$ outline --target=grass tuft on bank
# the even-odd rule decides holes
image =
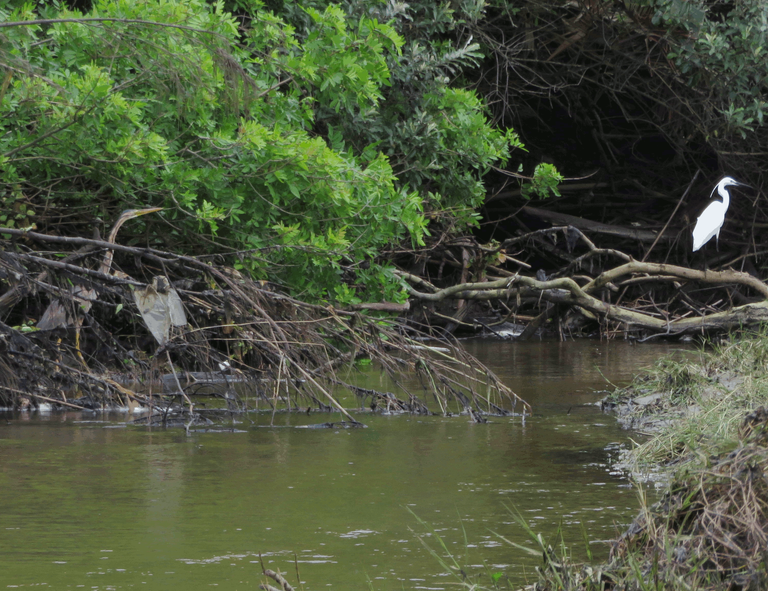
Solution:
[[[627,531],[613,543],[608,563],[597,566],[574,565],[570,567],[569,584],[562,584],[564,576],[556,567],[563,560],[543,554],[543,565],[539,572],[539,581],[529,588],[538,591],[573,589],[638,591],[685,590],[758,590],[768,588],[768,352],[768,331],[739,332],[682,360],[661,359],[655,367],[636,378],[630,386],[617,392],[604,404],[616,412],[625,425],[647,432],[651,437],[631,451],[628,464],[635,470],[661,472],[668,485],[660,500],[652,506],[641,493],[639,514]]]
[[[623,424],[652,436],[627,454],[628,465],[634,472],[659,471],[669,476],[684,468],[699,469],[705,466],[710,456],[730,452],[740,444],[740,428],[747,414],[768,403],[768,330],[758,332],[738,332],[684,360],[661,359],[650,371],[638,376],[629,387],[617,390],[603,405],[615,411]]]

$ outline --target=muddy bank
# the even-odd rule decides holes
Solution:
[[[652,504],[640,493],[640,512],[628,530],[612,543],[610,561],[597,565],[574,564],[567,559],[567,551],[543,547],[543,565],[539,572],[539,581],[528,589],[540,591],[560,589],[619,590],[705,589],[710,590],[762,590],[768,585],[768,450],[768,379],[763,373],[768,346],[765,333],[738,333],[702,352],[697,358],[680,361],[663,360],[653,369],[638,376],[630,387],[619,390],[602,402],[603,408],[616,414],[621,424],[649,435],[649,439],[632,450],[627,461],[634,472],[661,474],[667,483],[662,499]]]

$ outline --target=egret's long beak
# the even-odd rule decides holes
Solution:
[[[730,185],[743,187],[752,188],[754,188],[753,187],[747,184],[738,181],[732,178],[731,178],[728,184]]]

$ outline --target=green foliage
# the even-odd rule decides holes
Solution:
[[[240,258],[240,267],[323,297],[339,282],[341,264],[373,258],[381,246],[409,234],[415,243],[421,242],[425,225],[416,194],[394,187],[394,175],[386,157],[371,149],[359,155],[333,149],[310,132],[315,102],[324,102],[329,108],[353,112],[375,107],[388,76],[384,53],[397,50],[399,40],[390,27],[368,20],[352,31],[337,8],[311,14],[317,26],[303,48],[282,26],[278,18],[268,14],[248,32],[246,44],[238,46],[238,29],[231,15],[200,2],[159,2],[136,6],[133,2],[101,1],[89,16],[154,21],[157,25],[116,22],[52,24],[48,29],[29,25],[10,26],[3,61],[15,68],[5,82],[2,105],[3,202],[7,207],[21,191],[45,206],[92,206],[156,204],[172,207],[181,224],[173,239],[190,249],[194,246],[186,229],[206,232],[236,248],[254,253]],[[380,273],[361,289],[400,291],[390,275]],[[36,16],[28,6],[4,17],[8,21],[33,20]],[[56,17],[76,19],[83,15],[63,9]]]
[[[557,186],[564,179],[553,164],[545,163],[539,163],[535,169],[531,184],[523,187],[522,195],[527,199],[531,199],[534,194],[543,199],[550,196],[550,192],[556,196],[560,196]]]
[[[395,27],[414,22],[420,14],[377,2],[363,3],[357,14],[325,2],[305,3],[294,28],[256,1],[237,0],[230,7],[246,18],[243,25],[219,3],[210,5],[199,0],[155,0],[138,4],[127,0],[97,0],[88,15],[49,4],[37,11],[33,3],[0,13],[0,21],[19,24],[0,29],[0,63],[5,73],[0,85],[0,198],[4,212],[23,202],[13,224],[29,225],[36,211],[67,208],[112,220],[122,207],[161,205],[170,209],[171,232],[146,218],[155,237],[189,252],[200,248],[196,234],[206,235],[238,252],[237,266],[259,277],[282,282],[298,293],[350,303],[365,299],[405,299],[399,282],[390,269],[375,262],[382,248],[407,238],[414,245],[423,244],[429,218],[461,229],[475,222],[473,211],[485,198],[481,177],[493,163],[508,158],[510,145],[520,146],[516,135],[492,130],[475,93],[449,86],[450,77],[478,61],[478,47],[468,42],[457,49],[445,39],[423,44],[425,38],[456,26],[448,6],[432,8],[436,21],[420,22],[419,34],[406,42]],[[23,23],[42,16],[76,21],[34,25]],[[292,15],[299,15],[296,4],[289,3]]]
[[[0,195],[0,226],[8,228],[30,228],[35,215],[35,211],[26,201],[22,192],[18,186],[8,189],[4,194]]]
[[[388,157],[397,178],[396,185],[418,193],[430,222],[441,230],[464,231],[477,224],[476,210],[483,202],[486,192],[481,178],[494,165],[503,166],[510,156],[510,150],[523,147],[518,136],[511,130],[505,133],[490,126],[484,105],[475,92],[462,88],[462,72],[478,66],[482,57],[479,45],[463,37],[463,24],[482,17],[484,3],[475,1],[440,3],[418,0],[407,3],[389,3],[378,0],[360,0],[342,3],[349,20],[362,22],[371,17],[390,23],[404,40],[399,52],[389,52],[386,57],[391,76],[378,109],[363,113],[339,113],[322,105],[317,110],[317,126],[332,130],[329,136],[338,138],[357,153],[361,147],[373,145]],[[306,18],[294,3],[283,3],[280,12],[299,29],[310,29]],[[329,5],[327,0],[316,0],[307,4],[317,8]]]
[[[764,125],[768,106],[765,96],[768,79],[768,61],[765,54],[768,43],[768,14],[763,0],[748,0],[733,3],[685,2],[678,0],[657,0],[651,4],[656,8],[654,24],[664,24],[669,30],[686,31],[685,35],[677,34],[673,36],[677,41],[668,55],[691,86],[706,92],[710,107],[719,114],[722,124],[711,131],[712,135],[723,135],[736,132],[744,139],[747,134]]]

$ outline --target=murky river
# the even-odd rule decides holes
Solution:
[[[269,427],[270,415],[258,417],[230,432],[196,432],[187,437],[182,430],[152,430],[125,426],[125,417],[66,415],[5,415],[0,425],[0,588],[202,590],[216,587],[228,590],[257,589],[260,578],[259,552],[269,567],[287,573],[293,582],[297,564],[306,591],[325,589],[450,589],[458,579],[447,573],[418,538],[443,555],[436,534],[468,574],[504,573],[515,587],[532,580],[536,559],[503,543],[496,534],[526,546],[531,542],[509,512],[517,509],[535,531],[550,536],[560,524],[577,557],[585,554],[584,531],[596,556],[608,554],[604,541],[635,516],[637,494],[625,477],[611,469],[611,460],[632,436],[592,405],[610,382],[626,383],[635,372],[678,346],[628,344],[621,342],[516,343],[481,341],[467,343],[467,348],[498,372],[515,391],[533,405],[535,414],[522,425],[519,418],[494,419],[487,425],[470,424],[465,417],[364,416],[368,429],[340,430],[295,429],[296,425],[340,419],[323,415],[278,415],[274,429]]]

